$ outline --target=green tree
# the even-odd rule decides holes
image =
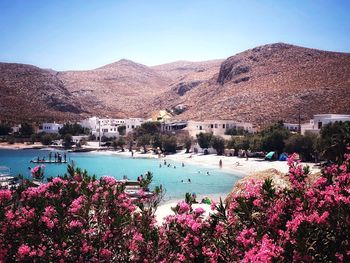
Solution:
[[[143,147],[145,154],[147,151],[146,147],[149,145],[150,145],[151,137],[149,134],[145,134],[143,135],[138,137],[137,142],[137,144],[139,147]]]
[[[125,151],[124,146],[126,143],[125,139],[123,137],[119,137],[118,139],[113,142],[115,142],[117,147],[120,147],[122,152],[123,152]]]
[[[162,136],[160,134],[156,134],[152,136],[151,137],[152,145],[153,149],[161,148],[159,149],[163,150],[162,140]]]
[[[134,143],[135,137],[134,139],[134,134],[131,132],[130,132],[126,135],[125,139],[126,143],[128,146],[129,151],[132,151],[132,147]]]
[[[23,123],[22,122],[21,127],[19,130],[20,135],[23,137],[29,137],[34,133],[34,129],[32,125],[28,123]]]
[[[234,127],[232,128],[230,128],[226,129],[225,134],[226,135],[233,135],[231,136],[239,135],[243,135],[247,133],[243,128],[237,127],[239,128]]]
[[[0,126],[0,136],[5,135],[7,135],[12,132],[12,130],[11,126],[10,126],[7,124],[1,123]]]
[[[51,145],[53,140],[52,136],[49,134],[44,134],[41,138],[41,140],[40,138],[42,144],[45,145]]]
[[[216,150],[217,154],[218,155],[222,155],[224,153],[225,145],[225,141],[222,137],[218,136],[212,136],[211,142],[211,146]]]
[[[340,163],[342,163],[344,159],[344,154],[349,152],[348,147],[350,147],[350,121],[346,121],[344,122],[340,121],[336,121],[336,122],[328,124],[322,127],[320,134],[321,134],[321,142],[322,154],[326,159]]]
[[[200,147],[203,149],[209,148],[212,137],[213,136],[212,133],[201,133],[203,132],[200,133],[196,135],[197,139],[197,141]]]
[[[297,134],[295,134],[291,136],[285,141],[285,147],[286,151],[290,154],[295,152],[300,154],[302,160],[305,161],[309,161],[313,160],[313,156],[315,151],[315,138],[311,135],[305,135],[305,136]]]
[[[290,133],[288,129],[287,129],[283,126],[283,122],[279,121],[279,122],[269,127],[262,131],[262,147],[264,151],[276,151],[280,153],[284,151],[285,144],[284,142],[290,135]]]
[[[186,151],[186,153],[189,153],[190,150],[192,145],[192,138],[190,136],[186,136],[184,139],[184,144]]]
[[[177,142],[177,138],[174,136],[173,136],[166,135],[162,136],[162,148],[163,148],[165,152],[170,153],[176,153]]]
[[[83,128],[80,124],[76,123],[67,123],[63,125],[62,128],[59,129],[59,134],[63,137],[67,134],[69,134],[73,136],[84,134],[89,134],[90,130],[86,128]]]
[[[124,125],[120,125],[122,126],[118,126],[117,130],[118,128],[118,131],[119,135],[124,136],[126,133],[126,126]]]
[[[63,142],[63,146],[66,148],[71,148],[73,140],[73,138],[71,134],[66,134],[64,137]]]
[[[249,146],[250,150],[254,152],[261,151],[262,151],[262,137],[260,135],[256,134],[254,135],[249,137]]]
[[[146,134],[150,135],[154,135],[158,133],[160,133],[161,124],[158,122],[152,121],[148,121],[150,122],[146,122],[142,123],[140,127],[139,127],[135,130],[137,138],[138,137]]]

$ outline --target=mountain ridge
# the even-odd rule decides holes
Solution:
[[[170,109],[179,104],[187,105],[187,110],[175,118],[184,119],[232,119],[262,124],[276,121],[281,118],[291,122],[297,119],[296,112],[301,111],[303,120],[311,118],[312,114],[333,112],[350,114],[349,104],[350,72],[350,53],[326,51],[302,47],[284,43],[273,43],[246,50],[222,60],[212,60],[199,62],[177,61],[150,67],[130,60],[124,59],[90,70],[81,70],[57,71],[19,63],[0,63],[0,120],[45,118],[58,120],[77,119],[93,115],[117,117],[149,117],[151,112],[165,108]],[[12,105],[28,103],[28,96],[36,97],[31,102],[33,109],[19,110]],[[40,113],[34,109],[41,109]]]

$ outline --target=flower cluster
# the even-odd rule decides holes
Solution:
[[[0,261],[70,261],[137,262],[306,262],[350,262],[350,155],[346,155],[343,165],[334,165],[324,169],[321,176],[312,185],[308,179],[308,169],[303,168],[293,155],[289,159],[289,176],[291,187],[286,189],[274,188],[272,180],[258,181],[250,181],[245,186],[246,191],[231,196],[229,204],[220,203],[212,205],[213,212],[207,217],[202,208],[193,208],[191,203],[181,202],[174,208],[175,214],[166,217],[162,225],[158,226],[155,220],[154,212],[159,200],[153,196],[149,198],[141,191],[139,199],[133,200],[124,193],[124,185],[111,178],[105,177],[97,180],[78,169],[70,171],[70,176],[55,179],[36,188],[23,186],[15,190],[0,190]]]
[[[45,166],[42,164],[43,165],[39,165],[31,169],[31,174],[33,178],[34,179],[38,180],[42,180],[44,176],[44,170]]]

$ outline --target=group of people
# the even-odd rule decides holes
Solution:
[[[62,163],[62,162],[66,163],[67,159],[66,153],[65,152],[63,156],[58,152],[54,154],[54,162],[58,163]],[[36,162],[41,162],[45,163],[46,161],[45,157],[42,158],[38,157],[36,159]],[[48,162],[53,162],[51,161],[52,157],[52,154],[50,151],[48,158]]]
[[[164,160],[163,165],[170,168],[170,167],[174,167],[172,168],[176,169],[176,166],[174,165],[172,166],[169,162],[168,164],[166,160]],[[162,168],[162,164],[160,162],[159,167],[160,168]],[[182,167],[186,166],[185,165],[182,161]]]
[[[55,162],[62,162],[62,155],[58,152],[54,154]],[[64,162],[66,162],[66,153],[64,153],[63,158]],[[51,153],[50,151],[49,158],[51,161]]]

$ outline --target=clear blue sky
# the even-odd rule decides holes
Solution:
[[[247,0],[238,1],[200,0],[155,1],[151,0],[134,1],[80,0],[0,0],[0,61],[32,64],[44,68],[52,68],[58,70],[81,69],[92,69],[125,58],[147,65],[153,65],[180,60],[200,61],[227,57],[258,45],[276,42],[284,42],[303,46],[335,51],[350,52],[350,1],[320,0],[281,1]]]

